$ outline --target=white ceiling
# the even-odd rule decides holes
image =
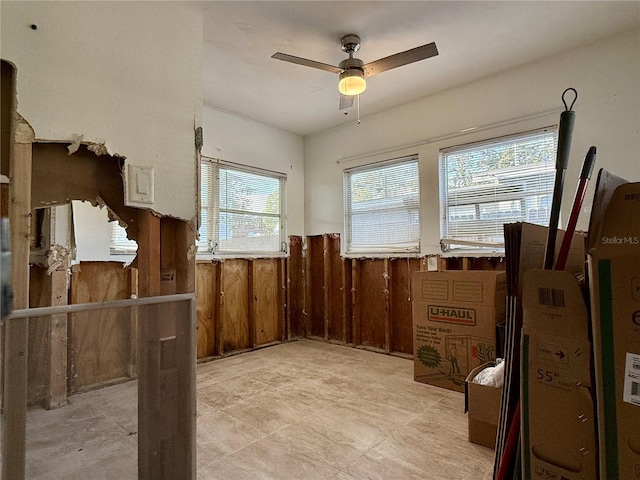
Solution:
[[[347,115],[338,109],[337,74],[272,59],[276,51],[335,65],[348,56],[340,48],[340,38],[348,32],[361,35],[361,47],[355,56],[365,63],[427,43],[436,42],[439,52],[438,56],[382,73],[369,79],[367,89],[361,96],[360,109],[362,117],[491,75],[637,27],[640,23],[640,1],[349,1],[212,1],[204,3],[204,58],[203,73],[205,105],[301,135],[313,133],[353,120],[357,114],[355,105]]]

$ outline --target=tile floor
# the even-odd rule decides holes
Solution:
[[[391,480],[431,479],[482,480],[491,479],[493,451],[467,442],[467,420],[463,412],[463,394],[413,382],[413,363],[406,359],[308,340],[301,340],[201,364],[197,371],[198,413],[197,428],[198,480],[280,479]],[[31,480],[135,479],[137,475],[136,382],[129,382],[71,397],[69,406],[53,411],[30,409],[28,414],[27,449],[27,478]]]

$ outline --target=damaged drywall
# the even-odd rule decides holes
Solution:
[[[38,141],[64,141],[71,143],[76,155],[83,150],[103,156],[116,153],[127,157],[126,164],[143,165],[155,168],[155,202],[148,206],[162,215],[191,221],[196,218],[197,154],[194,144],[194,129],[201,125],[202,107],[201,73],[202,47],[202,7],[195,2],[3,2],[1,22],[2,57],[14,64],[17,71],[17,109],[33,128]],[[37,20],[37,31],[29,28]]]
[[[137,239],[137,225],[138,209],[124,205],[124,187],[122,179],[122,170],[124,159],[106,155],[98,156],[81,143],[72,155],[68,154],[67,145],[54,143],[33,143],[32,199],[32,208],[66,204],[73,200],[88,201],[94,205],[107,205],[116,217],[128,226],[128,233],[133,239]]]
[[[15,115],[15,142],[24,144],[31,143],[35,142],[35,132],[31,126],[20,114],[16,112]]]

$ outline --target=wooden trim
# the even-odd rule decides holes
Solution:
[[[218,290],[219,294],[218,310],[217,308],[218,315],[216,319],[216,342],[217,346],[216,350],[216,354],[221,356],[225,354],[223,338],[224,334],[224,318],[226,314],[225,293],[224,288],[225,274],[224,263],[222,260],[219,264],[219,272],[218,276],[219,282],[219,286]]]
[[[223,271],[221,262],[215,261],[215,267],[216,271],[213,297],[214,305],[213,317],[214,327],[214,355],[221,356],[222,354],[222,320],[223,297],[224,293],[222,290],[222,279]]]
[[[287,264],[285,259],[278,259],[278,291],[277,295],[278,309],[278,318],[279,340],[285,342],[288,337],[288,317],[287,312],[289,308],[287,300],[287,287],[286,283],[287,279],[287,273],[286,268]]]
[[[59,314],[50,316],[49,325],[49,374],[48,391],[46,401],[46,409],[58,408],[67,405],[67,347],[68,343],[67,332],[68,323],[66,314]],[[50,306],[68,305],[68,275],[67,262],[65,261],[61,268],[51,272]]]
[[[290,242],[289,256],[285,261],[286,269],[286,316],[287,320],[286,329],[286,335],[285,339],[290,339],[304,337],[305,300],[306,294],[306,267],[305,260],[303,256],[303,239],[299,236],[289,236]]]
[[[159,446],[161,430],[159,424],[159,393],[160,378],[159,374],[160,356],[160,327],[159,322],[160,308],[157,304],[139,309],[138,322],[138,353],[139,357],[138,374],[138,477],[144,479],[163,478],[157,474],[161,464],[161,450]],[[137,255],[139,274],[139,291],[141,298],[160,295],[161,285],[160,252],[160,218],[148,211],[141,211],[138,216],[139,222],[138,251]]]
[[[2,452],[3,456],[2,479],[21,480],[25,479],[26,425],[28,350],[29,335],[28,320],[17,318],[7,320],[4,327],[4,376],[2,436]],[[10,173],[10,196],[9,215],[11,226],[13,305],[15,309],[29,308],[29,267],[31,212],[31,190],[32,144],[19,144],[15,143],[11,152]]]
[[[324,332],[324,339],[329,340],[329,324],[331,312],[331,306],[330,297],[332,292],[331,277],[331,273],[332,267],[331,262],[330,247],[331,249],[330,240],[331,238],[329,234],[323,234],[323,310]]]
[[[139,334],[138,429],[138,478],[176,478],[191,480],[196,476],[196,413],[195,372],[196,358],[195,329],[196,313],[195,301],[188,302],[177,302],[167,305],[151,305],[139,311]],[[191,293],[195,291],[195,258],[192,254],[195,237],[193,231],[187,223],[179,220],[167,218],[160,219],[148,211],[142,211],[139,216],[138,262],[140,284],[139,289],[142,296],[152,296],[160,294]]]
[[[138,336],[138,307],[130,308],[130,345],[128,373],[129,377],[133,378],[137,378]],[[129,268],[129,298],[138,298],[139,294],[138,279],[138,268]]]
[[[176,280],[176,293],[191,293],[195,292],[195,285],[196,241],[196,233],[194,228],[190,222],[174,220],[175,236],[175,258]]]
[[[352,262],[352,293],[353,315],[353,337],[352,341],[354,345],[358,345],[362,343],[361,324],[361,307],[358,298],[360,283],[360,261],[355,259]]]
[[[343,289],[344,321],[344,339],[347,344],[350,344],[354,342],[353,325],[354,319],[353,315],[354,307],[353,272],[352,265],[356,262],[351,259],[344,259],[343,264],[343,269],[342,273],[343,277],[343,283],[344,291]]]
[[[256,307],[256,299],[257,293],[254,278],[254,274],[255,260],[247,260],[247,297],[248,303],[247,308],[248,316],[247,320],[248,326],[248,343],[251,348],[256,348],[257,344],[256,325],[256,318],[257,314]]]
[[[304,289],[305,293],[302,326],[303,337],[307,337],[313,334],[312,329],[312,306],[311,283],[312,285],[311,276],[311,270],[312,257],[310,249],[310,244],[309,237],[305,237],[306,249],[303,244],[303,253],[304,275],[305,282]]]
[[[392,335],[391,320],[390,316],[391,312],[391,308],[390,304],[391,300],[390,290],[391,286],[390,277],[390,268],[389,259],[385,258],[383,261],[384,269],[383,275],[385,284],[384,290],[385,298],[385,306],[384,304],[385,312],[384,328],[385,340],[384,349],[388,354],[391,350],[391,341]]]

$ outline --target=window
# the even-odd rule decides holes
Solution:
[[[534,131],[497,139],[445,149],[440,152],[440,187],[441,239],[443,250],[463,247],[504,248],[503,223],[528,222],[548,226],[555,174],[555,154],[557,133],[555,128],[550,127]]]
[[[198,251],[216,254],[275,254],[286,253],[284,203],[284,192],[286,175],[274,172],[243,166],[209,158],[203,157],[201,163],[201,224],[199,232]]]
[[[344,170],[344,174],[346,247],[346,253],[396,253],[419,252],[420,246],[418,157],[417,155]]]
[[[111,221],[109,224],[110,228],[110,254],[135,254],[137,250],[137,242],[128,239],[126,230],[115,221]]]

